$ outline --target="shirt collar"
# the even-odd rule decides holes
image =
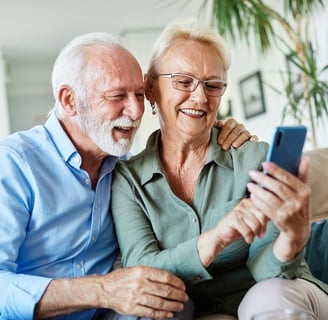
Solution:
[[[67,162],[71,165],[76,168],[80,168],[82,162],[82,158],[76,149],[74,145],[64,130],[56,116],[52,113],[46,122],[45,127],[59,153],[65,162]],[[104,174],[113,170],[119,157],[113,156],[108,156],[104,161],[100,172]]]
[[[159,174],[163,176],[166,175],[163,167],[162,166],[159,154],[159,148],[161,140],[161,134],[160,130],[158,130],[152,133],[147,142],[146,149],[142,154],[144,154],[144,162],[143,162],[145,170],[143,170],[141,178],[141,183],[144,184],[151,180],[154,175]],[[233,168],[232,158],[230,150],[226,151],[222,150],[217,144],[217,138],[219,131],[218,129],[212,127],[211,134],[211,141],[209,147],[208,156],[205,165],[206,165],[214,161],[217,165],[228,168]]]
[[[219,133],[219,129],[215,128],[212,128],[211,133],[211,141],[209,147],[208,156],[205,165],[213,161],[218,165],[223,167],[232,169],[233,165],[231,153],[231,147],[228,151],[224,151],[217,143],[217,138]]]
[[[64,160],[65,162],[69,162],[74,156],[78,154],[78,153],[75,147],[67,135],[56,116],[52,113],[48,119],[45,124],[45,128],[46,128],[53,142],[61,156]]]
[[[165,172],[162,166],[161,161],[159,155],[159,149],[161,138],[161,133],[159,129],[150,135],[147,142],[146,149],[141,153],[144,158],[144,164],[143,169],[141,176],[141,183],[143,184],[149,181],[154,175],[159,174],[165,177]]]

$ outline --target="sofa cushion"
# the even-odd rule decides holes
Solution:
[[[308,180],[308,184],[310,187],[312,192],[311,197],[311,201],[310,206],[312,214],[312,218],[315,220],[320,220],[324,218],[328,218],[328,159],[328,148],[319,148],[304,152],[310,159],[310,167]]]
[[[305,258],[314,276],[326,283],[328,283],[328,252],[327,248],[328,236],[328,220],[324,220],[322,221],[316,221],[312,222],[311,229],[311,234],[308,242],[306,248]]]

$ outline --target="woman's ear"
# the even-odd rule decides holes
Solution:
[[[145,94],[146,98],[152,106],[153,105],[155,104],[155,97],[153,93],[153,79],[146,74],[145,74],[144,78],[145,86]]]
[[[69,116],[75,116],[76,114],[76,110],[75,95],[71,87],[64,85],[59,89],[58,98],[59,101],[66,115],[67,114]]]

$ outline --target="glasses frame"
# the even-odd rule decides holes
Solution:
[[[191,92],[195,91],[200,83],[202,83],[204,91],[208,96],[218,97],[223,96],[227,87],[227,82],[223,80],[219,79],[215,79],[203,80],[199,79],[196,77],[188,74],[180,73],[159,73],[161,74],[157,74],[155,78],[159,78],[160,77],[165,78],[169,78],[173,81],[171,81],[172,85],[173,88],[179,91],[187,92]],[[175,86],[174,76],[184,76],[192,79],[194,88],[191,90],[188,89],[184,90]],[[222,93],[218,95],[214,95],[210,92],[209,92],[207,87],[206,89],[206,84],[212,82],[219,82],[223,84],[223,86]]]

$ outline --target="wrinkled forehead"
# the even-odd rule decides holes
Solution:
[[[212,46],[204,42],[193,40],[183,40],[175,43],[166,50],[163,54],[159,64],[162,72],[165,68],[165,72],[170,72],[187,71],[191,72],[204,71],[210,76],[220,75],[221,76],[226,72],[223,59],[217,50]]]
[[[97,85],[108,89],[108,86],[115,86],[128,87],[143,86],[143,76],[141,68],[137,60],[130,52],[123,48],[109,48],[103,47],[93,51],[88,60],[85,77],[98,84]]]

